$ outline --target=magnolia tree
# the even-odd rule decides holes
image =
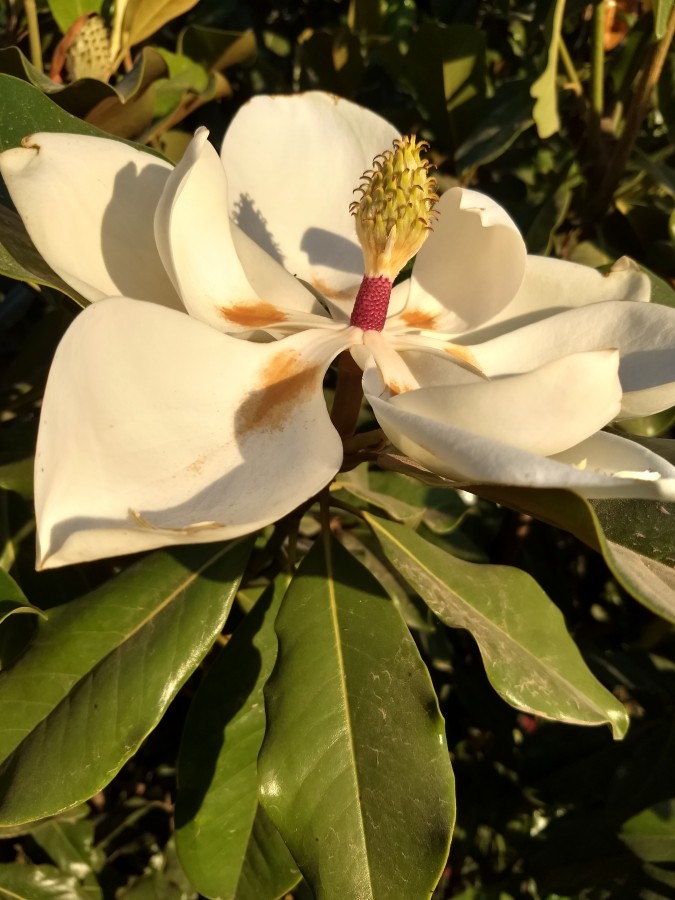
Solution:
[[[246,614],[203,676],[186,720],[178,766],[175,843],[191,884],[206,897],[276,899],[303,879],[316,898],[430,898],[446,863],[456,813],[451,758],[432,680],[411,633],[433,618],[473,635],[493,689],[508,703],[531,716],[609,729],[620,740],[629,725],[626,706],[590,672],[551,599],[521,569],[466,561],[442,540],[484,498],[560,526],[600,550],[623,588],[663,617],[675,622],[675,578],[671,569],[630,543],[632,508],[657,526],[675,497],[675,454],[670,441],[632,440],[613,425],[675,406],[675,309],[650,301],[651,279],[631,260],[622,257],[607,271],[528,254],[510,215],[486,195],[459,186],[440,192],[425,156],[427,145],[362,107],[322,92],[289,96],[258,96],[239,109],[218,152],[200,127],[176,167],[145,148],[95,134],[87,127],[32,133],[0,156],[1,175],[34,245],[69,293],[84,305],[55,352],[42,408],[35,465],[37,568],[47,569],[150,550],[86,596],[52,611],[23,655],[3,673],[0,824],[14,827],[68,810],[100,791],[137,749],[221,633],[236,596]]]

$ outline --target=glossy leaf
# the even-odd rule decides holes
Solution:
[[[251,60],[256,51],[256,41],[254,32],[250,29],[242,32],[225,30],[195,25],[186,26],[178,37],[177,52],[188,57],[208,69],[218,71]]]
[[[616,499],[590,502],[570,491],[552,490],[497,488],[491,486],[481,486],[475,488],[481,495],[565,529],[601,553],[615,578],[637,601],[671,622],[675,622],[675,569],[673,565],[672,517],[675,513],[675,504],[665,504],[652,501]]]
[[[668,432],[675,424],[675,407],[649,416],[630,419],[625,419],[616,424],[617,430],[631,434],[649,438],[658,436]]]
[[[11,615],[19,613],[32,613],[46,619],[45,613],[37,607],[31,604],[25,596],[18,585],[8,573],[0,568],[0,624]]]
[[[301,69],[300,74],[300,88],[309,91],[319,85],[324,89],[344,97],[353,97],[362,84],[365,68],[359,38],[346,27],[333,30],[307,30],[298,38],[298,58]]]
[[[620,837],[630,850],[642,859],[648,862],[675,862],[675,800],[666,800],[653,807],[642,812],[625,822],[620,833]]]
[[[671,518],[675,513],[675,504],[644,500],[616,499],[601,501],[589,501],[571,491],[533,488],[518,488],[490,485],[471,485],[467,488],[478,495],[566,530],[602,554],[614,577],[636,600],[663,618],[675,623],[675,568],[672,561],[673,544]],[[397,457],[382,456],[378,460],[379,464],[406,474],[414,474],[428,484],[454,488],[452,483],[423,469],[403,462]],[[675,442],[660,439],[640,441],[668,459],[675,460]]]
[[[655,37],[659,40],[663,38],[667,30],[668,25],[668,21],[673,9],[673,4],[674,0],[654,0],[653,6],[654,14],[654,31]]]
[[[446,534],[457,527],[466,513],[467,507],[454,492],[429,488],[415,479],[395,472],[369,471],[366,466],[360,466],[350,471],[341,473],[331,486],[331,490],[344,490],[357,500],[371,505],[386,512],[389,517],[415,528],[421,521],[435,533]]]
[[[0,896],[5,900],[87,900],[89,894],[73,876],[64,875],[58,868],[48,865],[28,865],[20,863],[0,863]]]
[[[0,673],[0,759],[0,824],[7,825],[46,817],[83,801],[105,785],[157,724],[172,698],[209,649],[227,616],[252,543],[250,539],[223,545],[204,545],[151,555],[86,597],[50,611],[48,621],[42,624],[29,648],[11,668]]]
[[[457,148],[481,119],[486,88],[486,58],[485,37],[479,29],[467,24],[444,25],[437,22],[429,22],[412,32],[406,44],[407,52],[402,52],[399,42],[391,41],[380,50],[380,56],[383,64],[391,76],[409,86],[421,109],[425,111],[438,137],[452,148]]]
[[[165,50],[159,50],[161,55],[167,67],[168,77],[157,82],[154,110],[154,116],[159,117],[166,116],[176,108],[187,92],[199,94],[207,89],[209,82],[209,73],[204,67],[183,55],[171,53]]]
[[[128,0],[124,13],[122,27],[122,47],[129,47],[141,42],[155,33],[166,23],[186,12],[196,5],[197,0]]]
[[[271,586],[258,601],[210,667],[194,699],[185,725],[178,764],[178,790],[176,802],[176,845],[182,865],[193,885],[206,897],[239,900],[274,900],[288,891],[300,878],[293,860],[278,833],[258,803],[257,757],[265,732],[263,687],[272,670],[278,651],[274,623],[288,580],[280,576],[275,589]]]
[[[10,75],[0,74],[0,95],[3,101],[0,105],[0,152],[10,148],[20,146],[22,138],[38,131],[45,131],[92,135],[117,140],[123,139],[105,132],[63,110],[53,101],[30,83]],[[158,156],[157,152],[146,147],[137,148]]]
[[[99,13],[103,4],[103,0],[47,0],[50,11],[61,31],[65,33],[76,20],[82,15],[94,12]]]
[[[511,146],[521,134],[533,124],[532,111],[532,104],[527,83],[519,80],[502,84],[491,98],[485,102],[484,110],[479,122],[456,150],[455,160],[458,170],[462,171],[494,161]]]
[[[86,115],[86,121],[111,135],[130,139],[138,138],[153,120],[157,82],[167,74],[167,64],[160,52],[153,47],[144,47],[137,57],[131,70],[115,85],[110,94],[88,109]]]
[[[397,611],[367,570],[331,539],[318,541],[305,559],[286,594],[277,621],[280,657],[266,689],[267,731],[259,761],[262,804],[283,837],[317,900],[429,898],[444,866],[454,817],[453,781],[443,725],[428,674]]]
[[[74,821],[62,821],[54,819],[37,826],[31,832],[32,837],[56,864],[61,871],[78,879],[91,900],[102,897],[102,892],[95,874],[102,866],[105,858],[102,852],[94,846],[94,823],[89,819]]]
[[[129,116],[131,107],[141,100],[155,79],[166,73],[165,65],[158,53],[152,47],[144,47],[137,57],[131,70],[114,85],[88,77],[66,84],[57,84],[35,68],[18,48],[10,47],[0,50],[0,73],[17,78],[35,87],[63,110],[81,119],[93,120],[92,124],[103,127],[110,134],[128,136],[128,132],[117,131],[114,116],[105,114],[110,110],[117,115],[120,106],[128,107],[125,115]],[[29,130],[66,130],[62,128],[43,128],[39,121]]]
[[[342,490],[359,500],[383,510],[391,517],[412,527],[417,527],[423,519],[424,509],[413,505],[383,492],[371,490],[368,486],[367,473],[355,470],[342,474],[331,486],[331,490],[337,491]]]
[[[490,683],[506,701],[517,708],[553,719],[589,725],[610,723],[615,738],[622,737],[628,726],[628,717],[622,704],[594,678],[566,630],[562,614],[527,573],[511,567],[469,563],[452,556],[424,539],[405,526],[365,514],[366,520],[373,530],[390,562],[447,626],[467,629],[477,641]]]
[[[560,130],[560,121],[558,110],[557,78],[560,35],[565,5],[565,0],[553,0],[546,17],[545,30],[546,41],[548,49],[546,67],[530,88],[530,94],[535,100],[532,114],[536,125],[539,137],[544,140]]]

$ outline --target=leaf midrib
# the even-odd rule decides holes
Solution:
[[[374,897],[373,885],[370,866],[365,824],[359,800],[361,794],[358,776],[357,757],[352,725],[350,705],[346,688],[346,673],[341,643],[333,569],[333,563],[332,550],[330,544],[330,535],[324,538],[324,546],[327,574],[327,583],[331,616],[335,637],[335,645],[340,677],[340,683],[345,713],[346,728],[350,751],[353,764],[352,768],[358,814],[358,819],[364,850],[365,860],[371,897]]]

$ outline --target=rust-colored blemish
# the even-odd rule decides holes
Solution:
[[[314,278],[310,283],[316,290],[324,296],[336,300],[353,300],[357,292],[357,287],[339,290],[331,288],[322,280],[318,278]]]
[[[318,367],[306,365],[296,350],[284,350],[273,357],[263,371],[259,386],[244,402],[237,412],[235,424],[235,432],[238,438],[244,437],[254,431],[272,432],[281,430],[295,407],[306,399],[321,383],[322,373]]]
[[[475,357],[470,350],[459,345],[452,344],[444,348],[444,352],[456,359],[460,362],[465,364],[475,371],[483,372]]]
[[[218,307],[219,314],[228,322],[247,328],[260,328],[280,323],[287,319],[287,314],[278,309],[271,304],[263,301],[254,304],[244,303],[237,303],[227,306]]]
[[[207,455],[205,454],[196,459],[191,463],[185,469],[187,473],[193,475],[197,475],[201,474],[203,467],[207,460]]]
[[[438,316],[430,312],[425,312],[420,309],[410,309],[401,313],[401,319],[407,325],[412,328],[427,330],[434,330]]]

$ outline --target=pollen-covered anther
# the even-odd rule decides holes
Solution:
[[[357,233],[363,251],[366,277],[384,276],[393,282],[403,267],[419,250],[432,227],[435,213],[434,206],[438,199],[436,192],[437,182],[429,173],[430,163],[420,155],[429,145],[412,135],[394,141],[393,148],[382,153],[373,159],[373,168],[364,172],[361,185],[354,190],[362,196],[350,204],[350,212],[355,216]]]

